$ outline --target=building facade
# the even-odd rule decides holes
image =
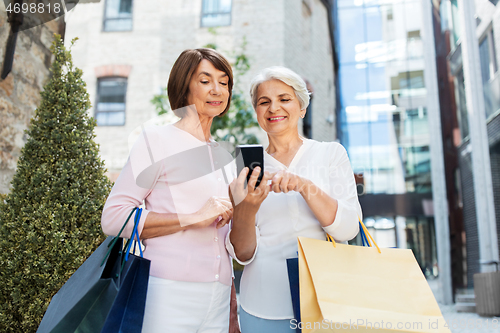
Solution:
[[[431,179],[431,136],[429,130],[429,110],[425,77],[428,66],[424,58],[424,44],[422,39],[423,17],[421,0],[338,0],[337,4],[339,37],[339,69],[340,91],[342,107],[337,117],[341,127],[341,141],[347,148],[353,168],[359,179],[358,190],[366,224],[380,245],[388,247],[409,248],[413,250],[418,262],[426,276],[430,278],[438,275],[437,249],[434,223],[433,186]]]
[[[213,45],[233,62],[235,54],[243,52],[251,62],[249,72],[237,78],[236,85],[248,101],[250,81],[262,68],[278,65],[289,67],[305,79],[313,91],[309,122],[310,128],[300,124],[313,139],[330,142],[336,138],[335,121],[336,90],[335,83],[335,67],[330,17],[330,2],[317,0],[278,0],[274,1],[222,0],[103,0],[98,3],[80,4],[67,16],[66,41],[79,37],[72,50],[76,66],[82,69],[93,106],[89,112],[97,118],[96,140],[100,145],[101,153],[112,179],[116,178],[128,157],[128,136],[137,127],[156,116],[155,109],[150,100],[166,86],[171,66],[183,50]],[[265,144],[266,137],[259,133]]]
[[[449,99],[454,107],[447,111],[450,119],[456,124],[453,137],[453,145],[456,149],[458,164],[453,173],[457,201],[450,203],[458,208],[458,213],[463,216],[464,240],[467,252],[464,260],[465,272],[464,285],[473,288],[473,274],[490,270],[494,267],[484,263],[499,260],[500,236],[500,76],[498,69],[499,59],[500,9],[496,0],[477,0],[469,2],[458,0],[443,0],[439,2],[441,31],[448,46],[446,57],[448,61],[447,66],[451,90],[448,96],[441,97],[444,103]]]
[[[499,144],[500,134],[500,85],[498,69],[499,58],[497,46],[500,32],[500,12],[496,0],[337,0],[337,11],[339,38],[339,85],[342,107],[337,110],[341,141],[347,147],[354,169],[358,176],[360,198],[366,222],[383,245],[412,249],[424,273],[431,278],[449,272],[453,291],[473,287],[473,275],[478,272],[493,269],[483,263],[498,260],[500,220]],[[437,147],[430,130],[434,124],[429,123],[431,112],[439,112],[441,134],[437,141],[441,141],[442,156],[434,156],[431,151]],[[443,173],[437,176],[446,180],[438,195],[431,168],[435,158],[443,159]],[[423,31],[430,28],[434,48],[431,59],[427,58],[428,46],[424,44]],[[449,239],[438,239],[436,235],[439,226],[447,228]],[[437,92],[439,100],[438,107],[429,104],[429,96]],[[447,258],[444,266],[437,260],[440,246]],[[427,87],[429,80],[424,77],[429,74],[435,76],[436,87]],[[436,220],[439,208],[446,215],[439,225]],[[443,194],[445,207],[436,206],[438,196]],[[429,22],[425,20],[428,14],[432,18]]]

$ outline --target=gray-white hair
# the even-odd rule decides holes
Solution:
[[[305,81],[295,72],[285,67],[279,66],[273,66],[263,70],[252,80],[251,84],[250,93],[254,109],[256,108],[257,102],[257,95],[258,87],[264,82],[275,79],[279,80],[293,88],[294,91],[300,104],[300,109],[303,110],[308,107],[310,100],[310,93],[307,89]]]

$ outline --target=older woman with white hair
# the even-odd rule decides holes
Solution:
[[[292,332],[296,326],[291,321],[294,316],[287,270],[286,259],[297,257],[297,236],[319,239],[325,239],[327,233],[340,242],[354,238],[359,230],[358,218],[361,214],[354,177],[346,151],[338,142],[320,142],[302,137],[298,130],[299,118],[304,118],[310,99],[304,80],[296,73],[284,67],[272,67],[264,70],[253,79],[250,92],[259,125],[268,133],[269,143],[264,155],[265,176],[260,185],[254,189],[260,169],[255,169],[246,188],[244,184],[249,169],[244,169],[231,186],[234,208],[232,229],[226,238],[226,247],[230,253],[240,264],[245,265],[240,287],[240,320],[242,333],[256,332],[263,333]]]

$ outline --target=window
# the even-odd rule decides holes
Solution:
[[[203,27],[226,26],[231,24],[231,12],[232,0],[203,0],[202,6],[201,25]]]
[[[487,34],[485,38],[480,42],[479,49],[481,65],[481,70],[483,82],[488,82],[494,75],[498,69],[496,59],[494,40],[493,30],[490,30]]]
[[[128,31],[132,30],[132,0],[106,0],[105,7],[103,27],[103,31]]]
[[[500,107],[500,80],[497,74],[498,68],[496,57],[494,38],[494,34],[492,29],[490,29],[483,40],[479,44],[479,50],[483,88],[485,103],[485,109],[487,118],[496,112]]]
[[[387,11],[387,20],[389,21],[393,20],[393,9],[392,5],[390,6],[388,6]]]
[[[408,97],[412,93],[414,94],[425,87],[424,76],[424,72],[421,70],[415,70],[417,71],[399,72],[397,76],[391,77],[391,88],[394,93],[398,93]],[[399,103],[394,98],[395,96],[393,95],[393,103]]]
[[[465,83],[464,78],[463,67],[456,76],[455,79],[456,94],[455,92],[457,107],[457,116],[462,140],[469,136],[468,112],[467,109],[466,100]]]
[[[452,28],[453,38],[453,47],[456,47],[461,36],[462,30],[462,26],[458,6],[458,0],[451,0],[451,14],[453,29]]]
[[[97,102],[96,105],[95,117],[97,121],[97,126],[120,126],[125,124],[126,96],[127,78],[103,78],[98,80]]]

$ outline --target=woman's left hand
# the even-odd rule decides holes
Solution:
[[[281,170],[276,173],[272,179],[271,190],[276,193],[287,193],[291,191],[301,192],[306,185],[306,180],[299,176],[286,170]]]

